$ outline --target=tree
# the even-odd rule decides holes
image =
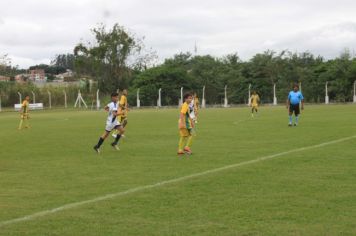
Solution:
[[[55,57],[51,62],[51,66],[59,68],[64,68],[65,70],[67,69],[74,70],[74,64],[75,56],[72,54],[59,54],[55,56]]]
[[[1,56],[0,57],[0,75],[7,76],[9,76],[11,73],[11,60],[6,53],[5,55]]]
[[[91,77],[94,79],[99,81],[99,87],[105,91],[110,91],[127,88],[131,74],[131,70],[136,67],[137,69],[137,64],[144,65],[142,58],[138,56],[143,48],[143,41],[121,26],[115,24],[111,29],[107,31],[105,25],[101,24],[99,27],[92,29],[96,42],[93,44],[88,43],[87,46],[80,42],[74,49],[75,63],[75,69],[78,74]]]

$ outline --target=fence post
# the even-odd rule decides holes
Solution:
[[[225,108],[229,107],[228,106],[227,92],[227,85],[225,85],[225,90],[224,88],[225,92],[224,105]]]
[[[249,84],[248,91],[248,106],[252,105],[251,104],[251,84]]]
[[[99,92],[99,89],[97,89],[96,98],[96,107],[98,111],[100,108]]]
[[[63,90],[64,96],[64,107],[67,108],[67,95],[65,90]]]
[[[17,92],[19,96],[19,104],[23,103],[22,102],[22,94],[19,92]]]
[[[301,88],[302,84],[301,81],[300,83],[299,81],[299,90],[302,94],[302,86]],[[299,106],[301,107],[301,102],[300,100]]]
[[[52,108],[51,103],[51,93],[48,89],[47,92],[49,96],[49,108],[51,109]]]
[[[139,96],[140,90],[138,87],[137,92],[137,108],[140,108],[140,100]]]
[[[273,87],[273,94],[274,92],[273,101],[273,105],[277,105],[276,89],[276,84],[274,84]]]
[[[353,103],[356,103],[356,79],[354,82],[354,90]]]
[[[31,92],[33,96],[33,104],[36,103],[35,93],[32,91]]]
[[[328,88],[328,80],[325,85],[325,104],[329,104]]]
[[[183,103],[183,87],[181,87],[180,92],[180,96],[181,94],[179,101],[179,105],[180,107]]]
[[[206,104],[205,97],[205,86],[203,86],[202,102],[202,108],[205,108]]]
[[[161,106],[161,89],[162,91],[161,87],[158,91],[158,95],[157,106],[159,109]]]

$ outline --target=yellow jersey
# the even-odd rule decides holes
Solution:
[[[257,106],[260,100],[259,96],[257,93],[256,95],[252,95],[251,98],[252,107],[253,106]]]
[[[179,120],[179,122],[182,122],[185,126],[185,128],[190,129],[192,128],[191,120],[189,114],[189,104],[185,102],[182,105],[180,112],[180,113],[184,115],[183,118],[184,120],[183,121]]]
[[[197,109],[198,109],[199,105],[199,101],[198,97],[195,97],[194,100],[194,108]]]
[[[122,116],[121,114],[121,117],[126,117],[127,113],[127,109],[126,109],[128,104],[127,103],[127,97],[124,95],[123,94],[120,98],[119,105],[123,112],[124,112]]]
[[[22,112],[23,114],[27,114],[29,110],[29,102],[26,100],[25,99],[22,103]]]

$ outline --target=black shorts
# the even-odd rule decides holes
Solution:
[[[297,117],[300,113],[300,111],[299,104],[290,104],[289,108],[289,112],[291,113],[295,112],[294,113]]]

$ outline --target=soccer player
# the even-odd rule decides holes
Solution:
[[[292,120],[293,111],[295,116],[295,121],[294,126],[297,126],[299,118],[300,110],[299,104],[301,103],[301,108],[303,111],[304,107],[304,98],[302,94],[299,90],[299,86],[296,84],[295,84],[292,91],[290,91],[288,96],[287,103],[287,109],[289,109],[289,122],[288,126],[292,126]]]
[[[195,97],[193,94],[191,102],[189,104],[189,115],[191,119],[195,122],[196,120],[196,115],[195,111],[196,113],[195,102]]]
[[[253,91],[252,95],[251,96],[251,108],[252,106],[251,113],[251,117],[254,117],[254,110],[256,113],[257,116],[258,109],[258,105],[260,100],[259,95],[255,92],[257,91]]]
[[[189,105],[192,101],[193,97],[190,93],[186,93],[184,96],[184,103],[183,103],[180,111],[179,124],[179,129],[180,137],[178,151],[178,155],[187,154],[189,155],[192,154],[191,149],[193,135],[192,137],[192,129],[194,128],[194,124],[189,114]]]
[[[114,149],[119,150],[118,143],[121,137],[125,130],[119,122],[117,118],[118,116],[122,115],[123,112],[120,107],[119,108],[117,103],[118,99],[118,93],[116,93],[116,92],[111,94],[111,98],[112,102],[111,102],[107,105],[106,105],[104,109],[108,112],[108,116],[107,118],[105,131],[99,139],[98,143],[94,146],[94,149],[99,155],[100,151],[100,147],[104,141],[109,135],[111,131],[115,130],[119,131],[114,141],[111,145]]]
[[[126,89],[124,89],[120,98],[119,103],[119,107],[121,108],[122,112],[122,114],[118,116],[119,120],[119,121],[123,128],[125,128],[127,124],[127,118],[128,108],[127,97],[128,93]],[[117,131],[114,131],[114,133],[112,135],[115,139],[117,135]],[[124,135],[121,136],[124,137]]]
[[[22,103],[20,111],[21,115],[20,123],[18,129],[21,130],[22,128],[23,123],[25,123],[25,128],[30,128],[29,121],[29,103],[30,99],[29,95],[26,95],[25,98]]]
[[[194,105],[193,109],[195,117],[194,118],[194,122],[197,123],[198,123],[198,117],[199,103],[199,99],[197,95],[197,93],[194,93],[193,97],[193,101],[192,101]]]

